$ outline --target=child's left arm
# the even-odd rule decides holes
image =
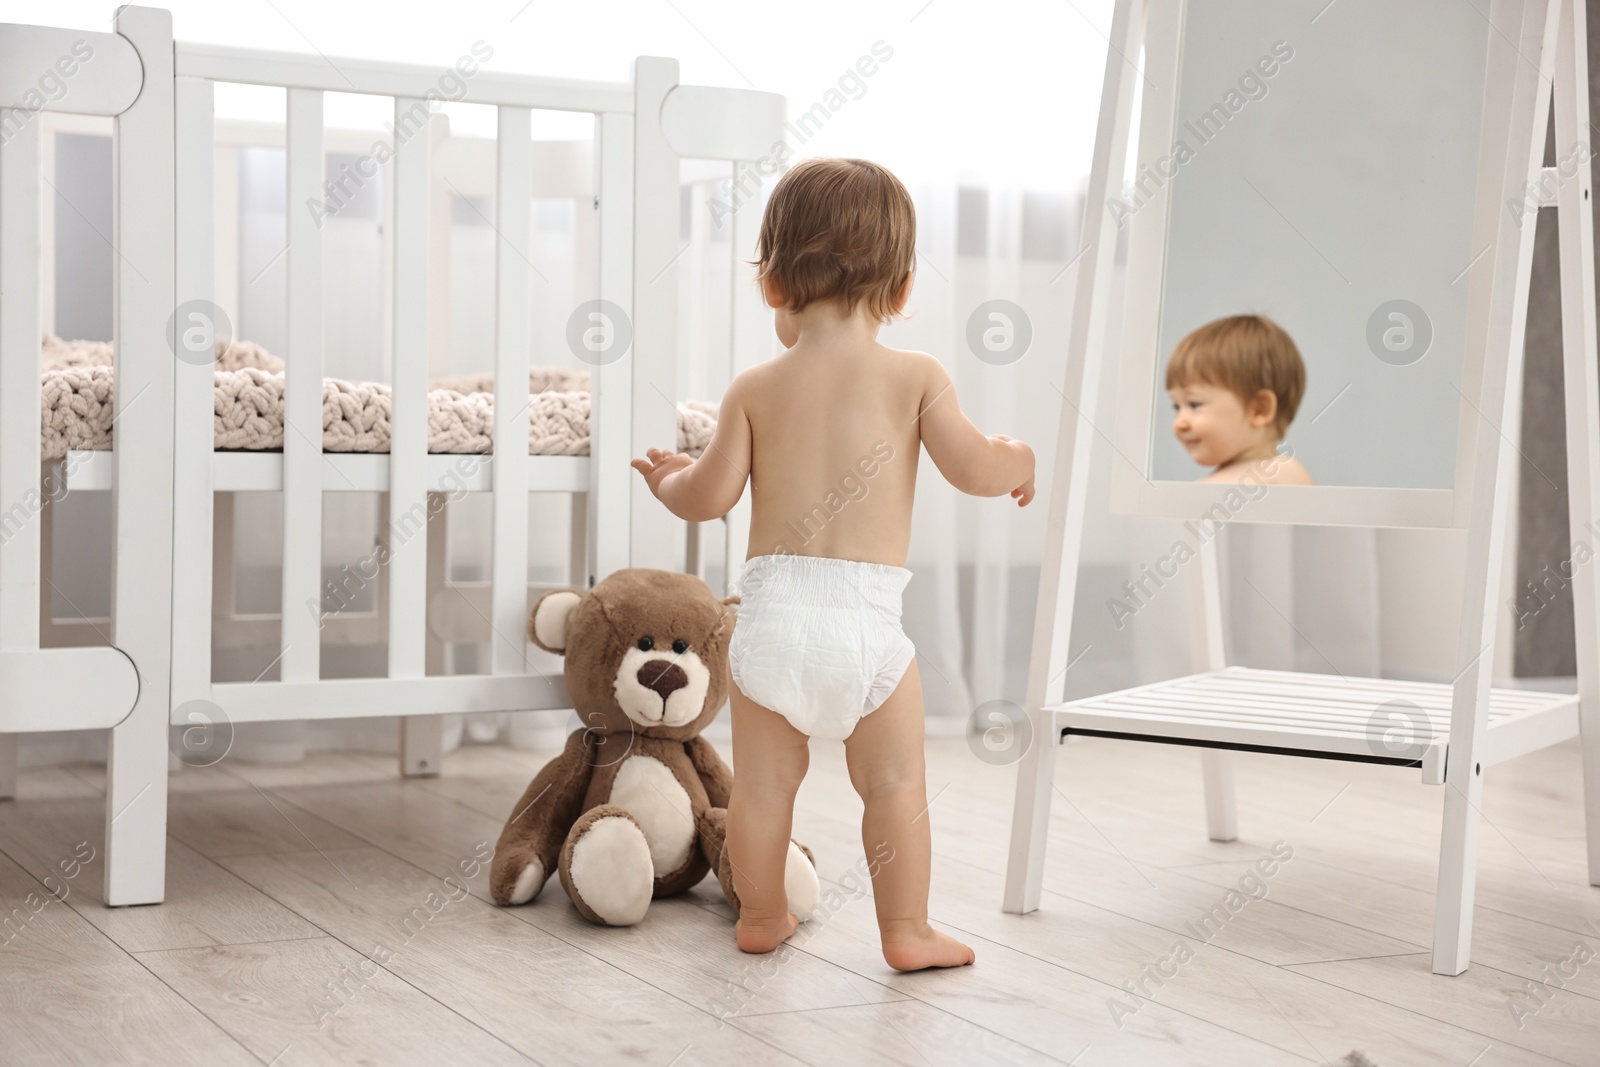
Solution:
[[[712,439],[698,461],[686,454],[650,448],[645,459],[634,459],[631,465],[643,475],[653,494],[677,517],[690,521],[707,521],[724,516],[742,496],[751,466],[751,433],[749,421],[740,398],[743,391],[740,378],[735,378],[724,395]]]

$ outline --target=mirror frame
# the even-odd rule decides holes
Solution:
[[[1232,484],[1151,480],[1153,390],[1167,354],[1158,351],[1172,182],[1167,180],[1130,220],[1114,444],[1121,457],[1112,460],[1111,509],[1114,514],[1152,518],[1199,519],[1221,505],[1229,521],[1382,527],[1465,528],[1470,513],[1475,449],[1487,355],[1491,373],[1506,373],[1511,355],[1519,391],[1522,344],[1519,330],[1512,352],[1486,353],[1497,256],[1485,255],[1504,235],[1500,204],[1525,181],[1507,161],[1510,107],[1516,88],[1515,51],[1489,23],[1517,13],[1522,5],[1514,0],[1495,0],[1484,28],[1488,41],[1471,248],[1482,249],[1469,268],[1466,337],[1459,408],[1454,488],[1445,489],[1338,486],[1275,486],[1244,507],[1237,506],[1239,489]],[[1170,154],[1179,103],[1183,29],[1189,0],[1148,0],[1144,24],[1144,73],[1134,174]],[[1524,322],[1526,294],[1518,300]]]

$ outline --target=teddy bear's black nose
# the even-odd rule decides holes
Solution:
[[[645,664],[638,669],[636,677],[640,684],[655,692],[664,700],[677,690],[688,685],[687,673],[675,663],[664,660],[655,660]]]

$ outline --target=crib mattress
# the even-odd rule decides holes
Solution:
[[[45,461],[61,459],[71,450],[110,450],[115,385],[109,343],[65,341],[47,335],[43,341],[42,452]],[[282,362],[254,344],[235,342],[219,346],[214,375],[214,446],[217,450],[268,451],[282,449],[285,430],[283,407],[284,378]],[[538,366],[529,370],[529,454],[581,456],[590,452],[590,396],[587,370]],[[493,376],[481,375],[438,379],[430,383],[427,418],[430,454],[480,454],[493,451]],[[322,443],[325,452],[382,453],[389,452],[391,392],[387,384],[326,379],[323,384]],[[678,450],[697,455],[708,445],[716,421],[716,404],[691,400],[677,405]]]

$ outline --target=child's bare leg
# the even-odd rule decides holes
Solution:
[[[914,661],[889,699],[859,722],[845,744],[851,781],[864,801],[863,843],[873,870],[874,895],[885,960],[897,970],[971,964],[975,957],[971,948],[929,927],[927,913],[931,863],[930,815],[927,811],[922,693],[917,667]]]
[[[770,952],[795,931],[796,919],[788,910],[784,876],[791,834],[794,799],[809,763],[808,739],[781,715],[750,700],[735,685],[730,687],[735,778],[728,806],[726,844],[741,908],[735,936],[742,951]]]

